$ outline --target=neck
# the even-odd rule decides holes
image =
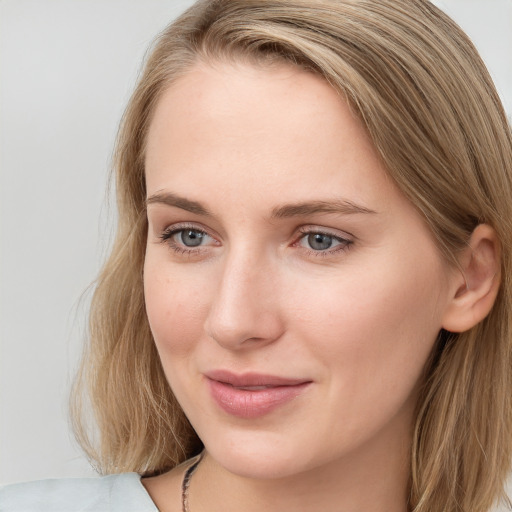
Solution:
[[[206,452],[203,459],[192,480],[190,487],[190,512],[203,512],[209,510],[223,510],[227,512],[262,512],[281,512],[285,510],[299,510],[303,512],[361,512],[406,512],[409,472],[409,445],[403,439],[380,450],[368,446],[344,457],[287,477],[267,479],[254,479],[234,474],[225,469]]]

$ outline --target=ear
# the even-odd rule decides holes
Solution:
[[[501,248],[496,232],[492,227],[486,224],[480,224],[475,229],[472,234],[467,247],[458,257],[460,272],[455,276],[452,291],[452,296],[443,316],[443,322],[442,327],[446,330],[452,332],[460,332],[467,331],[485,318],[491,310],[499,290],[501,279]]]

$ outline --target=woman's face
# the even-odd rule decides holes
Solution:
[[[144,274],[147,314],[166,376],[184,411],[214,460],[230,471],[252,477],[285,476],[325,465],[366,459],[377,465],[407,452],[418,382],[441,326],[450,295],[451,270],[445,265],[422,218],[388,177],[360,121],[352,113],[340,95],[319,77],[286,64],[271,67],[217,63],[197,65],[165,92],[158,105],[149,131],[146,161],[149,229]]]

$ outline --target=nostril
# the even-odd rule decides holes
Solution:
[[[246,314],[235,316],[231,322],[227,322],[226,319],[216,318],[212,315],[205,324],[205,331],[208,337],[223,347],[231,349],[251,348],[259,346],[275,341],[281,336],[283,329],[278,317],[269,319],[269,315],[262,315],[260,314],[252,316]],[[266,320],[261,320],[266,317]]]

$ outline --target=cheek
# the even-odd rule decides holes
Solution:
[[[434,263],[419,270],[417,262],[402,259],[399,266],[390,261],[374,266],[374,270],[365,267],[361,272],[355,270],[332,282],[320,293],[312,287],[296,296],[296,317],[301,319],[301,329],[309,341],[308,346],[312,356],[329,369],[328,377],[339,394],[345,400],[359,402],[358,408],[366,403],[372,408],[376,402],[392,402],[396,405],[405,401],[417,384],[441,326],[441,310],[439,297],[442,286],[441,269]],[[385,268],[386,272],[378,272],[379,268]]]
[[[177,272],[161,271],[167,267],[147,259],[144,270],[144,288],[146,309],[150,326],[157,347],[165,367],[165,363],[178,360],[191,352],[196,342],[200,338],[207,310],[205,299],[207,294],[203,283],[198,283],[194,276]]]

